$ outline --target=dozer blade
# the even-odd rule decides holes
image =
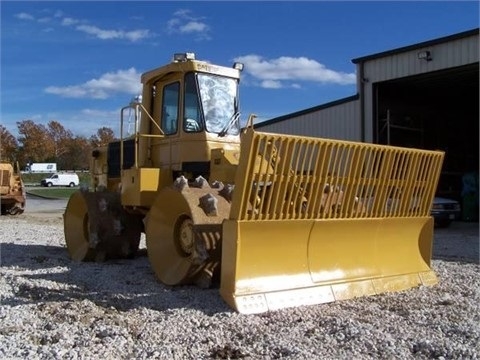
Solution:
[[[242,140],[241,156],[233,196],[230,217],[223,223],[221,294],[227,303],[241,313],[257,313],[289,307],[322,303],[406,289],[420,285],[434,285],[438,280],[430,267],[433,232],[433,223],[430,212],[444,156],[443,152],[420,150],[368,144],[261,133],[248,131]]]

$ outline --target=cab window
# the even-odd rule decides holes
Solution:
[[[179,94],[180,84],[177,82],[165,86],[163,89],[162,105],[163,104],[161,119],[161,127],[163,131],[166,135],[175,134],[178,128],[179,98]]]
[[[188,73],[185,77],[185,94],[184,111],[184,115],[183,128],[185,132],[198,132],[203,130],[203,124],[201,110],[200,108],[196,82],[194,73]]]

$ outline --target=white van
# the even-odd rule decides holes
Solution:
[[[73,173],[55,173],[50,176],[51,177],[46,178],[41,181],[41,185],[44,186],[48,187],[55,186],[66,186],[71,187],[78,186],[79,184],[79,178],[77,174]]]

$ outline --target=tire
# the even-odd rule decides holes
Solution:
[[[76,185],[72,182],[70,182],[69,187],[73,187]]]
[[[53,184],[50,182],[49,182],[45,185],[48,187],[52,187]]]

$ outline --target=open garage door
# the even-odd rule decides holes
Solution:
[[[467,172],[479,172],[479,63],[470,65],[374,84],[375,101],[374,106],[375,112],[374,131],[376,143],[413,147],[427,149],[440,149],[446,151],[446,156],[437,195],[461,200],[462,178]]]

